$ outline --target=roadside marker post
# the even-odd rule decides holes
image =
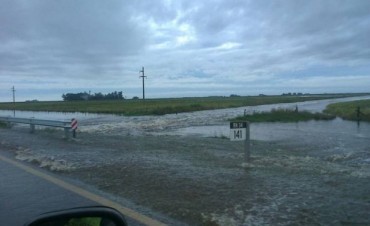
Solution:
[[[71,123],[72,135],[73,133],[73,138],[76,138],[76,130],[78,127],[78,123],[76,119],[74,118],[72,118]]]
[[[251,161],[250,160],[250,123],[245,121],[246,122],[230,122],[230,140],[233,141],[244,141],[244,160],[247,162]]]

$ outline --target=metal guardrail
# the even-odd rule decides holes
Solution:
[[[25,118],[5,117],[0,117],[0,121],[2,121],[8,123],[15,123],[30,124],[31,133],[33,133],[35,130],[35,125],[48,126],[55,127],[59,127],[64,128],[66,138],[70,137],[69,136],[69,132],[72,127],[71,126],[71,122],[69,121],[60,121],[50,120],[46,120],[31,118]]]

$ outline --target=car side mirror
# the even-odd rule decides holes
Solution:
[[[40,215],[25,224],[25,226],[127,226],[126,220],[122,214],[116,210],[112,208],[98,206],[100,207],[90,207],[76,208],[46,213]]]

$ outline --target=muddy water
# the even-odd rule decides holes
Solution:
[[[203,121],[207,120],[207,123],[213,124],[216,122],[222,121],[228,117],[234,117],[243,114],[246,109],[246,113],[252,113],[255,111],[269,111],[275,108],[290,108],[294,109],[297,105],[300,110],[306,110],[314,112],[322,112],[328,104],[355,100],[370,99],[370,96],[364,96],[362,97],[355,97],[321,100],[303,102],[274,104],[269,105],[251,106],[235,108],[215,110],[194,112],[190,113],[183,113],[174,115],[156,116],[129,117],[106,114],[78,113],[79,112],[72,113],[50,112],[22,111],[16,111],[16,117],[23,117],[27,118],[32,117],[43,119],[58,120],[69,120],[72,118],[76,118],[89,124],[110,121],[124,121],[137,120],[141,121],[161,119],[164,120],[168,119],[169,120],[185,118],[186,119],[178,121],[186,123],[178,126],[186,126],[195,123],[201,123],[198,121]],[[0,116],[13,116],[13,111],[9,110],[0,110]]]
[[[18,154],[17,158],[36,159],[35,154],[44,158],[59,161],[60,165],[77,167],[71,176],[109,192],[132,199],[136,202],[187,222],[191,225],[201,225],[205,219],[221,225],[370,225],[370,218],[368,214],[370,210],[370,123],[357,123],[338,119],[331,121],[314,121],[294,123],[257,123],[251,125],[252,145],[252,164],[241,165],[242,153],[242,143],[231,142],[226,139],[215,139],[202,137],[228,137],[229,130],[227,119],[246,112],[265,111],[275,108],[296,108],[319,112],[329,103],[354,99],[348,99],[315,101],[301,103],[266,105],[260,106],[158,116],[124,117],[111,115],[44,113],[23,112],[24,117],[44,117],[58,119],[78,118],[80,122],[80,140],[73,142],[65,142],[60,139],[52,139],[59,133],[50,134],[48,140],[42,136],[31,136],[21,128],[8,131],[0,131],[0,145],[15,146]],[[49,131],[40,131],[45,136]],[[200,212],[204,219],[199,220]],[[42,160],[41,164],[49,164]]]
[[[18,111],[16,113],[16,117],[32,117],[41,119],[60,120],[71,120],[73,117],[78,119],[81,130],[88,131],[100,131],[106,133],[126,133],[139,134],[143,132],[162,132],[170,129],[189,128],[191,130],[193,126],[206,126],[223,125],[227,124],[227,119],[242,115],[245,113],[250,114],[261,111],[269,111],[272,109],[280,108],[293,109],[297,106],[301,110],[306,110],[314,112],[321,112],[328,104],[332,103],[356,100],[365,99],[370,99],[370,95],[363,97],[357,97],[322,100],[292,103],[273,104],[269,105],[251,106],[235,108],[214,110],[202,111],[186,113],[172,114],[161,116],[122,116],[106,114],[74,113],[46,112]],[[14,111],[8,111],[0,110],[0,116],[12,116]]]
[[[355,161],[370,164],[370,123],[363,122],[359,123],[343,120],[339,118],[331,121],[314,121],[291,123],[259,123],[251,124],[251,140],[272,141],[298,146],[305,146],[317,151],[314,155],[321,155],[325,156],[329,154],[357,154]],[[214,126],[203,126],[187,127],[164,133],[183,136],[188,135],[193,136],[216,137],[229,137],[229,125],[216,125]]]
[[[370,95],[365,97],[358,97],[311,101],[295,103],[264,105],[235,108],[194,112],[188,113],[172,114],[161,116],[135,116],[131,117],[103,114],[69,113],[41,112],[28,112],[26,111],[16,112],[16,117],[31,117],[47,119],[64,120],[69,120],[76,117],[79,121],[79,131],[90,133],[95,132],[107,134],[130,135],[167,135],[188,136],[215,137],[229,137],[229,130],[228,119],[245,113],[250,114],[256,111],[268,111],[275,108],[295,108],[297,105],[300,110],[306,110],[314,112],[321,112],[328,104],[339,102],[364,99],[369,99]],[[357,152],[366,149],[370,146],[370,123],[361,122],[360,124],[353,122],[336,119],[331,121],[313,121],[293,123],[256,123],[251,125],[251,139],[255,140],[270,141],[280,141],[291,144],[306,145],[329,152],[343,153],[350,152]],[[0,111],[1,116],[11,115],[13,111]]]
[[[275,108],[295,108],[297,105],[300,110],[306,110],[314,112],[321,112],[328,104],[339,102],[364,99],[369,99],[370,95],[365,97],[358,97],[311,101],[295,103],[289,103],[242,107],[238,108],[202,111],[188,113],[172,114],[161,116],[135,116],[131,117],[103,114],[69,113],[41,112],[30,112],[26,111],[16,112],[16,117],[32,117],[45,119],[68,120],[76,117],[79,121],[79,131],[90,133],[94,132],[107,134],[128,135],[167,135],[188,136],[215,137],[222,137],[227,138],[229,135],[229,130],[228,119],[245,113],[250,114],[256,111],[268,111]],[[370,147],[370,123],[362,122],[358,124],[354,122],[336,119],[331,121],[313,121],[293,123],[256,123],[251,125],[251,139],[255,140],[270,141],[281,141],[285,143],[300,145],[308,145],[327,152],[343,153],[352,152],[360,152]],[[1,116],[11,115],[13,111],[0,111]],[[368,158],[363,161],[370,161]]]
[[[188,113],[172,114],[161,116],[139,116],[131,117],[103,114],[67,113],[39,112],[17,112],[16,117],[31,117],[48,119],[67,120],[71,118],[78,118],[80,132],[93,133],[100,133],[116,135],[166,135],[187,136],[210,137],[220,137],[227,138],[229,135],[229,130],[228,119],[246,113],[250,114],[256,111],[268,111],[275,108],[295,108],[297,105],[300,110],[306,110],[314,112],[321,112],[328,104],[332,103],[370,98],[370,96],[364,97],[345,98],[313,101],[294,103],[265,105],[215,110],[203,111]],[[302,147],[308,147],[315,156],[326,156],[336,154],[340,155],[347,154],[354,156],[351,160],[351,162],[370,164],[370,123],[362,122],[358,125],[356,122],[346,121],[338,118],[330,121],[313,121],[293,123],[257,123],[251,124],[251,140],[272,141],[284,144],[297,146],[298,151]],[[10,115],[13,111],[0,111],[0,115]]]

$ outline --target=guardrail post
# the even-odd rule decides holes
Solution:
[[[76,138],[76,132],[78,125],[78,123],[76,119],[74,118],[72,118],[71,121],[71,126],[73,137],[74,138]]]

